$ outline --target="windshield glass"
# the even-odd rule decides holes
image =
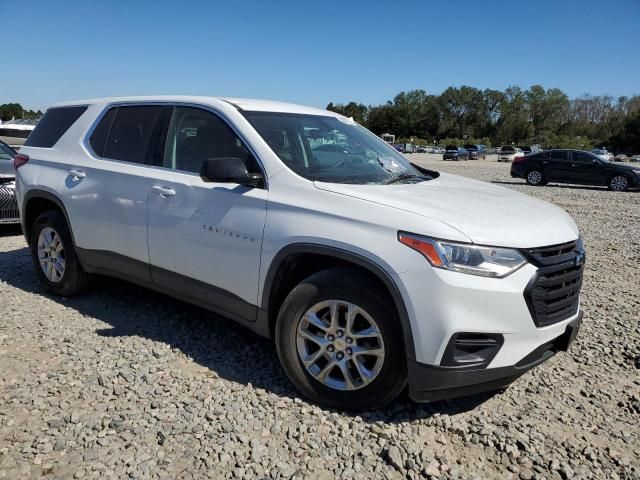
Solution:
[[[267,112],[251,112],[246,110],[243,114],[279,158],[293,171],[304,178],[332,183],[369,184],[384,184],[397,178],[409,181],[419,181],[429,179],[412,167],[407,159],[375,135],[356,123],[329,116]]]

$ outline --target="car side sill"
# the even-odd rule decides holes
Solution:
[[[233,320],[262,336],[268,336],[268,328],[267,315],[256,306],[223,289],[156,266],[109,251],[86,249],[76,247],[76,253],[86,273],[103,275],[118,278],[170,296],[179,300],[187,302]]]

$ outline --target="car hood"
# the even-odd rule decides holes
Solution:
[[[638,165],[629,165],[619,162],[615,162],[617,163],[610,162],[610,164],[615,166],[615,167],[626,171],[631,170],[639,170],[640,168]]]
[[[462,232],[474,243],[488,245],[521,248],[528,248],[559,244],[575,240],[579,233],[574,221],[564,210],[549,203],[515,191],[488,183],[443,173],[438,178],[420,183],[385,185],[357,185],[314,182],[317,188],[405,211],[440,221]],[[414,233],[429,235],[428,231]]]

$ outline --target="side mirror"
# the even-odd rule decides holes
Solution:
[[[261,174],[253,173],[249,173],[245,163],[242,159],[235,157],[220,157],[206,160],[202,164],[200,172],[201,179],[205,182],[230,183],[235,183],[248,186],[261,188],[264,183],[264,179]]]

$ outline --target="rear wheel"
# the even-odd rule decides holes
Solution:
[[[543,173],[539,170],[535,169],[528,171],[526,178],[526,182],[530,185],[535,186],[539,186],[544,184],[545,182]]]
[[[611,178],[608,183],[608,188],[613,191],[618,191],[622,192],[627,190],[629,185],[628,179],[623,175],[618,175]]]
[[[290,292],[281,307],[276,324],[276,340],[278,355],[286,373],[294,385],[308,398],[327,407],[348,410],[374,409],[383,406],[395,398],[407,383],[406,362],[397,315],[383,300],[386,296],[369,277],[349,268],[334,268],[311,275]]]
[[[33,225],[30,242],[32,259],[41,283],[45,290],[54,294],[64,296],[70,296],[84,291],[89,285],[89,277],[83,270],[77,257],[65,218],[60,212],[52,210],[43,212],[35,221]]]

